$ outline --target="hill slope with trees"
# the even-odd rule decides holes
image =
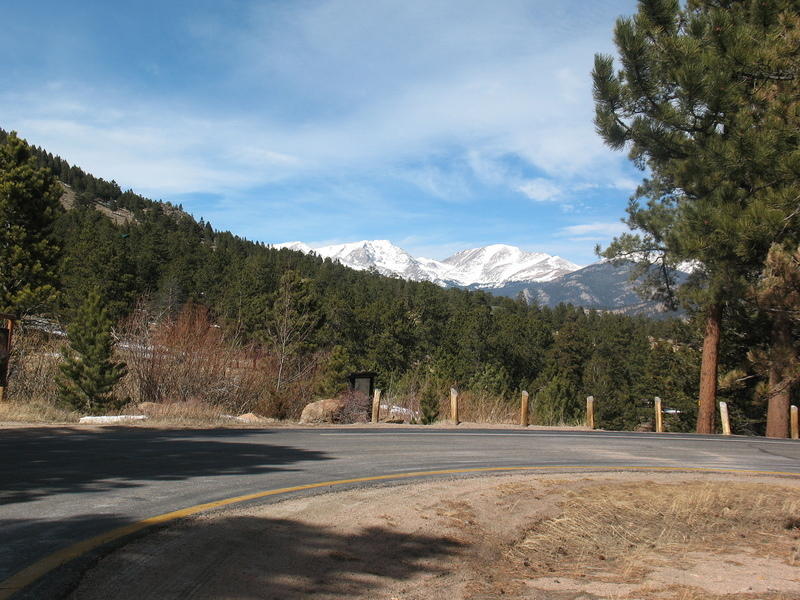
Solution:
[[[223,405],[229,403],[270,416],[295,419],[305,402],[341,392],[346,373],[359,370],[376,371],[379,385],[394,400],[417,408],[419,397],[432,391],[444,399],[449,386],[459,387],[475,415],[512,415],[522,389],[531,393],[534,418],[542,423],[581,422],[585,396],[595,395],[600,427],[633,429],[651,417],[647,401],[658,395],[677,412],[671,428],[690,429],[696,414],[695,392],[699,375],[699,333],[694,323],[599,313],[563,304],[553,308],[479,292],[451,289],[351,270],[329,260],[249,241],[196,220],[178,207],[148,199],[93,176],[42,149],[26,147],[29,158],[17,157],[68,184],[75,198],[70,210],[58,209],[48,240],[55,249],[53,286],[57,293],[46,306],[34,311],[68,323],[75,319],[85,298],[98,293],[128,350],[121,350],[129,369],[117,393],[133,401],[193,400]],[[185,380],[206,381],[189,391],[154,387],[153,364],[162,348],[164,355],[187,363],[207,354],[218,368],[195,362]],[[734,420],[739,431],[763,431],[763,403],[749,395],[756,381],[732,391]],[[726,347],[725,364],[733,368],[745,361],[744,339],[734,339]],[[107,211],[128,211],[130,218],[110,219]],[[2,145],[14,139],[3,133]]]

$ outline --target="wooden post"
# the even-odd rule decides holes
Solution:
[[[727,403],[720,400],[719,404],[722,428],[724,435],[731,435],[731,433]]]
[[[520,426],[524,427],[528,427],[529,417],[529,395],[527,391],[522,391],[521,394],[520,419]]]
[[[660,397],[655,397],[654,400],[655,422],[655,431],[659,433],[663,433],[663,421],[662,402]]]
[[[800,418],[798,415],[798,406],[792,405],[790,408],[790,419],[791,439],[800,439]]]
[[[451,419],[455,425],[459,425],[458,404],[458,392],[455,388],[451,388],[450,393],[451,415]]]
[[[589,395],[586,399],[586,424],[588,428],[593,429],[595,428],[594,409],[594,397]]]
[[[381,389],[375,389],[374,392],[372,406],[371,423],[378,423],[379,419],[380,409],[380,405]]]
[[[3,354],[6,361],[10,360],[13,333],[15,318],[13,315],[1,314],[0,318],[8,332],[4,348],[0,348],[0,354]],[[5,402],[7,383],[7,370],[8,366],[6,363],[6,371],[0,374],[0,399],[0,403]]]

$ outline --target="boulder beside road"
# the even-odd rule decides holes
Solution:
[[[300,423],[306,424],[309,423],[331,423],[338,422],[342,414],[346,407],[346,400],[337,398],[318,400],[306,405],[301,414]]]

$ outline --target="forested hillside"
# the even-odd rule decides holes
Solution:
[[[680,412],[670,418],[672,429],[690,429],[695,419],[695,396],[699,374],[698,333],[693,323],[598,313],[562,304],[553,309],[484,293],[450,289],[355,271],[319,257],[248,241],[191,217],[179,207],[150,200],[87,173],[41,148],[29,148],[31,159],[44,177],[49,170],[74,197],[69,210],[59,207],[49,238],[58,249],[54,301],[31,311],[69,322],[92,291],[100,294],[122,340],[160,324],[173,344],[180,333],[197,336],[199,328],[214,333],[213,340],[201,331],[203,341],[253,359],[249,369],[259,371],[264,391],[255,390],[251,407],[281,417],[296,417],[305,402],[339,392],[347,372],[367,369],[378,373],[378,385],[391,396],[414,400],[423,389],[433,388],[443,395],[451,385],[471,394],[471,401],[514,411],[520,389],[531,392],[535,418],[545,423],[581,421],[585,396],[596,397],[600,427],[633,428],[651,417],[647,402],[657,395]],[[740,388],[732,410],[739,430],[760,431],[764,407]],[[738,334],[726,346],[726,365],[732,369],[744,360],[746,337]],[[130,399],[168,401],[163,392],[135,393]],[[225,403],[226,393],[205,391],[192,397]],[[2,131],[0,139],[7,147],[9,136]],[[109,210],[126,218],[109,219]]]

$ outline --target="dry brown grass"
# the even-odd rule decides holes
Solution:
[[[64,423],[75,422],[81,417],[78,413],[61,407],[51,402],[34,399],[29,401],[14,400],[9,402],[0,404],[0,422],[39,423]]]
[[[13,403],[33,402],[44,405],[57,405],[58,395],[55,379],[59,371],[58,366],[61,361],[61,349],[65,343],[65,339],[28,326],[19,326],[14,332],[8,377],[9,381],[8,400]]]
[[[485,393],[462,391],[459,394],[459,420],[463,422],[477,423],[510,424],[518,423],[519,414],[519,405],[505,397]],[[414,389],[406,393],[390,393],[385,396],[384,403],[412,410],[415,414],[419,414],[421,389]],[[440,400],[438,422],[448,421],[451,416],[449,389],[439,393]]]
[[[567,576],[602,572],[623,581],[642,580],[651,568],[660,565],[680,565],[688,552],[750,552],[762,557],[776,558],[793,566],[800,565],[800,497],[784,488],[745,483],[692,482],[688,483],[651,485],[632,484],[588,486],[577,492],[569,492],[558,516],[540,522],[513,548],[513,554],[538,572]]]
[[[62,338],[29,326],[18,326],[14,332],[11,357],[9,368],[9,385],[7,389],[7,402],[0,404],[0,421],[41,423],[48,422],[75,422],[80,415],[59,403],[56,381],[61,360],[60,350],[66,341]]]
[[[519,422],[519,402],[508,397],[482,392],[463,391],[459,395],[459,419],[466,422],[504,424],[514,424]],[[450,407],[448,398],[442,414],[449,417]]]

